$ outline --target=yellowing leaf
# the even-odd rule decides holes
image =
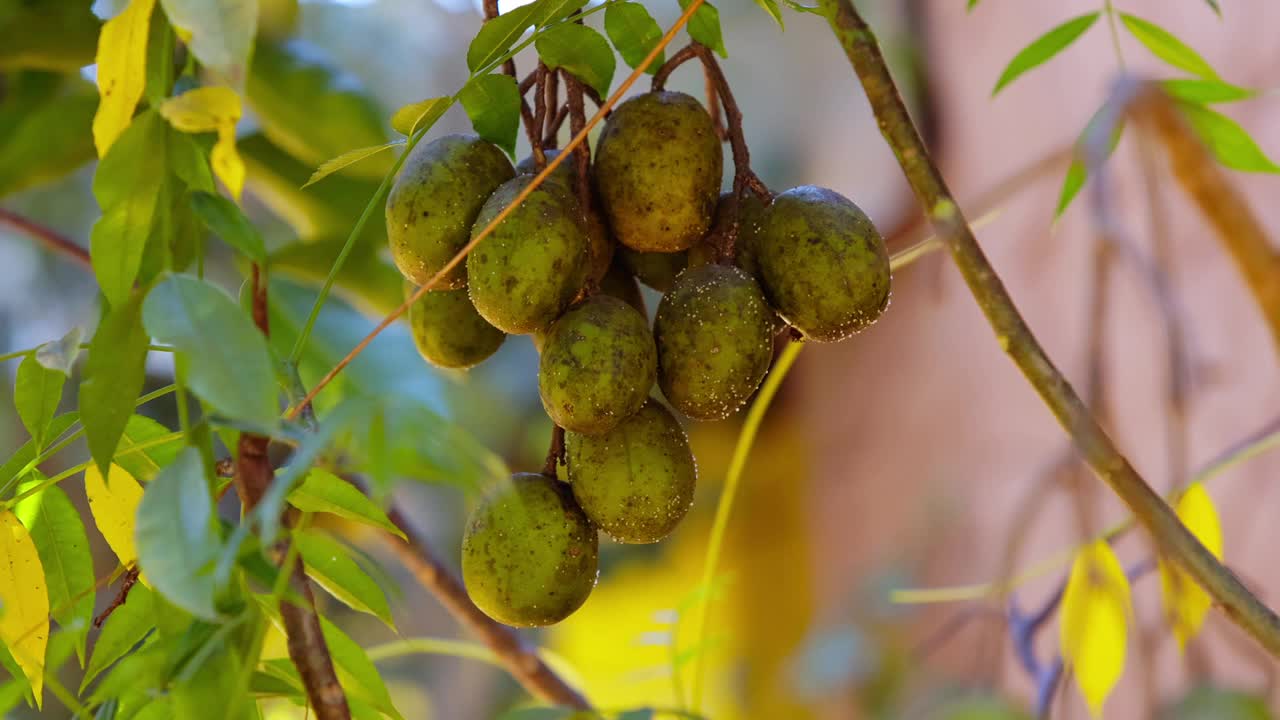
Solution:
[[[1199,630],[1212,604],[1211,596],[1182,569],[1162,559],[1158,565],[1161,582],[1163,607],[1168,621],[1181,649],[1185,649],[1186,644]],[[1179,500],[1176,509],[1177,515],[1187,527],[1215,557],[1221,558],[1223,550],[1222,533],[1218,516],[1212,501],[1202,484],[1196,483],[1189,487]]]
[[[101,99],[92,124],[92,132],[99,157],[105,156],[108,148],[130,123],[135,108],[145,89],[146,79],[146,54],[150,18],[156,0],[132,0],[122,12],[102,26],[95,60],[97,68],[97,82]]]
[[[1130,588],[1128,580],[1117,558],[1107,542],[1099,540],[1079,551],[1075,558],[1063,598],[1060,626],[1060,642],[1065,663],[1073,670],[1079,687],[1094,717],[1100,717],[1105,700],[1123,673],[1127,640],[1127,626],[1130,607]]]
[[[42,707],[42,698],[45,652],[49,636],[49,608],[44,570],[34,543],[27,530],[12,512],[0,512],[0,639],[28,679],[38,707]]]
[[[243,188],[246,174],[245,165],[236,148],[235,141],[235,127],[242,114],[241,100],[238,94],[229,87],[219,86],[197,88],[165,101],[160,107],[160,112],[175,129],[188,133],[217,132],[218,140],[211,152],[210,160],[214,174],[225,184],[233,196],[238,200]]]
[[[111,464],[108,475],[105,479],[96,464],[91,464],[85,471],[85,487],[92,515],[99,530],[122,564],[126,566],[134,565],[138,559],[134,538],[135,523],[137,508],[143,496],[143,489],[131,474],[118,465]]]
[[[244,186],[246,174],[246,168],[243,160],[236,149],[234,128],[229,128],[219,131],[219,139],[212,149],[210,157],[213,172],[226,186],[235,199],[239,200]]]

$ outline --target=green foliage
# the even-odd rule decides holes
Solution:
[[[1257,91],[1236,86],[1219,80],[1177,78],[1160,81],[1165,92],[1175,99],[1196,104],[1208,104],[1234,102],[1250,99],[1258,95]]]
[[[545,3],[534,2],[514,9],[485,23],[469,46],[466,58],[468,69],[474,74],[494,64],[506,54],[527,29],[535,24],[535,18],[540,6]]]
[[[723,58],[728,56],[723,39],[718,10],[709,2],[703,2],[694,13],[686,27],[688,33],[692,39],[710,48]],[[687,10],[691,0],[680,0],[681,8]]]
[[[1174,67],[1207,80],[1218,80],[1219,76],[1205,59],[1171,33],[1150,22],[1127,13],[1119,13],[1123,25],[1133,36],[1157,57]]]
[[[1180,106],[1184,116],[1197,134],[1204,142],[1220,163],[1227,167],[1242,171],[1275,173],[1280,172],[1280,166],[1270,160],[1249,135],[1240,125],[1226,116],[1200,105],[1181,102]]]
[[[236,204],[221,196],[209,192],[197,191],[189,194],[189,201],[193,210],[208,230],[219,236],[223,241],[243,254],[249,260],[260,263],[266,263],[266,252],[263,238]]]
[[[82,692],[105,670],[136,647],[155,627],[155,608],[151,590],[146,585],[138,584],[132,588],[124,604],[118,608],[108,617],[96,639],[80,688]]]
[[[11,73],[7,78],[9,85],[0,101],[0,135],[6,138],[0,146],[0,196],[52,181],[79,167],[95,156],[90,128],[97,105],[97,93],[91,83],[40,72]]]
[[[521,100],[516,80],[506,74],[489,74],[475,77],[466,84],[458,94],[458,99],[466,111],[477,134],[482,138],[502,148],[510,156],[514,157],[516,141],[521,115]]]
[[[1236,690],[1205,685],[1200,685],[1189,692],[1174,705],[1158,716],[1162,720],[1270,720],[1273,716],[1264,697]]]
[[[143,328],[141,309],[143,296],[135,293],[125,304],[110,309],[103,319],[90,344],[79,391],[79,408],[90,454],[105,475],[134,408],[134,400],[141,392],[145,378],[145,361],[147,353],[148,336]]]
[[[43,449],[46,443],[48,429],[56,413],[62,394],[63,386],[67,378],[66,374],[56,370],[50,370],[37,361],[37,357],[33,354],[25,357],[17,371],[14,393],[14,402],[20,418],[33,439],[37,450]]]
[[[633,68],[638,67],[662,38],[662,30],[643,4],[629,1],[610,3],[606,10],[604,26],[611,42],[628,65]],[[654,62],[645,71],[651,74],[656,73],[664,59],[665,53],[660,53]]]
[[[1094,11],[1073,18],[1059,25],[1042,35],[1018,53],[1003,71],[992,92],[993,96],[1022,74],[1046,62],[1064,50],[1091,28],[1100,16],[1100,12]]]
[[[258,2],[254,0],[158,0],[172,25],[191,33],[190,50],[203,65],[233,79],[242,76],[250,54],[258,17]]]
[[[326,513],[381,529],[403,538],[404,534],[387,516],[383,510],[349,482],[325,470],[314,469],[304,479],[288,496],[288,503],[302,512]]]
[[[101,22],[91,11],[91,3],[50,1],[26,2],[9,0],[0,5],[0,70],[33,69],[63,72],[74,72],[93,62]]]
[[[607,95],[612,81],[616,62],[614,53],[607,40],[597,31],[584,25],[567,24],[555,27],[538,37],[535,46],[542,61],[551,69],[563,68],[593,88],[602,96]]]
[[[1082,131],[1075,144],[1075,155],[1064,179],[1055,211],[1055,218],[1061,216],[1077,195],[1087,179],[1088,172],[1087,161],[1088,143],[1106,129],[1101,127],[1101,123],[1108,118],[1107,108],[1104,107],[1095,113]],[[1124,124],[1118,122],[1110,131],[1110,138],[1104,154],[1108,159],[1123,136]]]
[[[219,551],[220,543],[215,531],[212,500],[199,451],[188,447],[148,485],[137,513],[136,539],[139,565],[154,588],[175,604],[198,618],[213,621],[220,619],[215,606],[215,588],[211,569]]]
[[[356,611],[373,615],[395,630],[390,608],[385,594],[375,581],[354,561],[345,546],[326,533],[317,530],[305,529],[293,532],[291,540],[296,544],[310,576],[331,595]]]

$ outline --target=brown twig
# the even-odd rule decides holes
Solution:
[[[60,233],[46,226],[4,208],[0,208],[0,220],[20,231],[38,240],[55,253],[64,255],[76,261],[83,266],[92,270],[92,263],[89,252]]]
[[[542,141],[543,148],[555,149],[558,145],[558,135],[569,115],[571,106],[567,103],[561,105],[555,116],[550,122],[547,132]]]
[[[984,254],[923,143],[891,77],[873,33],[849,0],[818,0],[825,16],[860,80],[885,139],[894,152],[915,195],[951,253],[974,298],[986,316],[1001,345],[1049,407],[1096,473],[1112,488],[1154,540],[1162,553],[1194,578],[1227,614],[1275,656],[1280,657],[1280,618],[1268,608],[1185,527],[1172,510],[1129,464],[1046,353],[1019,313],[1011,297]],[[1098,195],[1098,182],[1094,182],[1094,196]]]
[[[564,458],[565,448],[565,429],[557,425],[553,425],[548,451],[545,460],[543,470],[543,474],[553,478],[557,477],[557,468]]]
[[[549,72],[545,64],[540,62],[534,72],[535,81],[534,86],[534,107],[532,117],[532,122],[527,129],[531,145],[531,153],[535,163],[535,168],[541,170],[546,166],[547,160],[542,143],[542,129],[546,121],[547,110],[546,93]]]
[[[542,138],[552,137],[552,144],[546,144],[544,139],[544,147],[555,147],[555,118],[561,105],[559,101],[560,91],[559,79],[562,71],[558,70],[547,70],[544,90],[545,94],[545,106],[547,110],[544,117],[545,121],[544,125],[541,129]]]
[[[498,0],[483,0],[484,23],[499,17]],[[503,64],[502,68],[504,73],[514,78],[518,75],[514,61],[514,58],[509,58]]]
[[[704,77],[705,95],[707,99],[708,111],[717,135],[721,142],[729,140],[728,129],[723,120],[716,81],[709,68],[704,65]]]
[[[677,51],[667,58],[654,74],[651,80],[651,91],[663,91],[671,74],[683,64],[698,57],[694,42]]]
[[[122,576],[120,588],[116,596],[108,606],[92,620],[93,628],[100,628],[114,611],[125,603],[131,590],[137,582],[140,572],[136,567],[129,567]]]

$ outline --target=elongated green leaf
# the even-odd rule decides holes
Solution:
[[[649,53],[660,41],[663,33],[659,25],[644,6],[638,2],[615,2],[606,7],[604,26],[610,40],[628,65],[633,68],[638,67]],[[665,60],[662,52],[646,70],[650,74],[655,73]]]
[[[1205,59],[1171,33],[1155,24],[1130,14],[1121,12],[1120,16],[1123,24],[1130,33],[1156,56],[1170,65],[1205,79],[1214,80],[1220,79],[1218,75]]]
[[[82,667],[84,663],[86,638],[93,615],[95,574],[86,532],[81,517],[63,490],[56,486],[50,486],[18,503],[14,512],[30,533],[45,572],[51,614],[65,633],[73,639],[76,653]],[[47,479],[37,471],[28,486],[42,482]]]
[[[404,719],[395,708],[380,674],[368,656],[365,650],[326,618],[321,617],[321,628],[338,672],[341,683],[350,696],[368,703],[378,710],[398,720]]]
[[[325,470],[315,469],[306,475],[306,479],[288,495],[288,502],[303,512],[327,513],[382,529],[404,538],[403,534],[380,507],[349,482]]]
[[[35,352],[35,359],[42,367],[60,372],[64,376],[70,376],[71,370],[81,351],[80,346],[83,340],[84,331],[82,327],[75,326],[59,340],[42,344]]]
[[[148,338],[141,321],[142,294],[135,294],[124,304],[112,309],[103,320],[90,344],[79,391],[80,411],[90,452],[102,473],[106,474],[112,458],[144,383]]]
[[[81,693],[97,676],[130,651],[155,627],[154,605],[151,591],[143,584],[137,583],[131,589],[123,605],[115,609],[108,617],[96,639],[80,689]]]
[[[473,73],[478,72],[508,52],[515,43],[534,22],[538,11],[538,4],[534,3],[515,8],[484,24],[468,48],[467,57],[468,69]]]
[[[992,92],[993,96],[1022,74],[1046,62],[1069,46],[1089,29],[1097,20],[1100,13],[1096,11],[1073,18],[1048,31],[1018,53],[1012,60],[1002,73]]]
[[[261,264],[266,262],[265,244],[261,235],[235,203],[219,195],[202,191],[196,191],[189,194],[189,201],[192,208],[208,230],[219,236],[223,241],[243,254],[246,258]]]
[[[258,0],[160,0],[168,19],[174,26],[190,33],[189,48],[202,65],[217,71],[234,82],[242,78],[256,32],[258,13]]]
[[[588,0],[537,0],[533,5],[537,6],[532,19],[536,27],[545,27],[553,23],[566,18],[586,5]]]
[[[1075,143],[1076,155],[1068,169],[1055,211],[1055,218],[1060,217],[1082,188],[1087,179],[1088,171],[1086,163],[1086,142],[1098,131],[1098,124],[1105,118],[1105,106],[1093,115]],[[1125,124],[1121,121],[1113,130],[1106,152],[1106,158],[1110,157],[1122,136]]]
[[[391,148],[406,144],[404,139],[399,139],[375,146],[360,148],[345,153],[321,164],[302,187],[305,188],[325,178],[334,173]]]
[[[215,532],[212,500],[199,451],[188,447],[148,485],[138,508],[135,532],[139,566],[155,588],[171,602],[197,617],[211,621],[219,619],[213,603],[215,588],[211,569],[219,554],[219,541]]]
[[[704,2],[694,13],[686,27],[688,33],[692,39],[710,48],[723,58],[727,56],[727,50],[724,44],[718,9],[709,2]],[[680,0],[681,9],[687,9],[690,0]]]
[[[20,472],[30,464],[36,458],[38,454],[33,441],[28,441],[18,448],[0,467],[0,486],[4,486],[17,479]],[[50,424],[47,436],[51,439],[58,438],[73,424],[80,418],[75,411],[56,416]]]
[[[1217,80],[1177,78],[1161,81],[1161,85],[1166,93],[1175,99],[1197,104],[1205,104],[1233,102],[1249,99],[1257,96],[1257,91]]]
[[[144,306],[143,323],[150,335],[175,346],[188,363],[188,382],[192,391],[229,418],[254,424],[262,428],[272,428],[277,424],[278,406],[274,373],[266,341],[249,318],[226,293],[192,276],[175,274],[153,289]]]
[[[330,594],[353,609],[373,615],[394,629],[394,625],[386,596],[376,582],[366,574],[352,558],[345,547],[327,534],[317,530],[301,530],[293,533],[293,540],[296,544],[311,577]]]
[[[117,449],[115,463],[127,471],[133,478],[144,484],[152,481],[162,468],[171,464],[183,447],[183,439],[178,435],[160,444],[156,444],[160,438],[175,435],[170,429],[151,418],[135,414],[128,419]],[[146,446],[141,450],[124,455],[120,452],[139,446]]]
[[[967,0],[966,9],[967,11],[971,11],[978,4],[979,0]]]
[[[396,111],[391,120],[392,127],[403,135],[411,136],[418,132],[429,130],[452,105],[453,97],[435,97],[404,106]]]
[[[474,78],[463,87],[458,96],[472,123],[474,129],[479,136],[502,148],[510,155],[514,155],[517,134],[519,129],[521,102],[516,80],[504,74],[488,74]],[[582,27],[571,25],[565,27]]]
[[[14,402],[21,420],[35,442],[37,450],[43,449],[48,439],[47,434],[49,426],[55,415],[62,395],[63,386],[67,378],[63,373],[46,368],[38,362],[34,354],[24,357],[17,371],[14,392]]]
[[[778,25],[780,29],[785,29],[785,25],[783,19],[780,6],[776,0],[755,0],[756,4],[768,13]]]
[[[1237,123],[1226,116],[1202,106],[1188,103],[1179,103],[1180,108],[1195,132],[1224,166],[1241,171],[1280,173],[1280,166],[1271,161],[1245,130]]]
[[[602,96],[608,95],[616,65],[616,58],[607,40],[597,31],[587,26],[569,23],[555,27],[540,35],[534,44],[540,57],[550,69],[563,68],[597,91]]]

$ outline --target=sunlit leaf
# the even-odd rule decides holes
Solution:
[[[132,475],[119,466],[113,464],[105,478],[96,465],[89,465],[84,474],[85,489],[91,513],[98,529],[123,566],[131,566],[137,562],[137,552],[134,537],[134,531],[137,509],[143,495],[143,489]]]
[[[1258,95],[1257,91],[1237,86],[1218,80],[1178,78],[1165,80],[1160,83],[1165,92],[1175,99],[1197,104],[1235,102],[1250,99]]]
[[[289,494],[288,502],[301,511],[314,513],[322,512],[382,529],[404,538],[403,534],[382,509],[351,483],[325,470],[316,469],[308,473],[304,481]]]
[[[244,71],[256,32],[258,13],[258,0],[160,0],[168,18],[173,26],[189,34],[188,47],[202,65],[215,70],[237,84],[243,80]]]
[[[1158,564],[1162,590],[1161,595],[1165,616],[1181,648],[1185,650],[1187,642],[1197,634],[1212,604],[1212,598],[1192,577],[1179,567],[1162,558]],[[1216,557],[1221,559],[1223,551],[1223,539],[1218,515],[1212,500],[1201,483],[1194,483],[1184,493],[1176,505],[1176,513],[1188,530]]]
[[[1203,57],[1168,31],[1150,22],[1130,14],[1121,12],[1120,17],[1127,30],[1156,56],[1172,66],[1205,79],[1215,80],[1220,78],[1216,72]]]
[[[1016,54],[1002,73],[992,92],[993,96],[1021,75],[1051,59],[1070,45],[1092,27],[1101,13],[1094,11],[1071,19],[1051,29]]]
[[[35,442],[37,450],[43,449],[48,439],[48,429],[56,413],[62,394],[63,386],[67,378],[62,372],[48,369],[39,363],[33,354],[25,357],[17,369],[14,391],[14,403],[21,421]]]
[[[468,68],[472,73],[478,72],[506,54],[514,44],[534,22],[538,8],[538,3],[532,3],[515,8],[485,23],[469,46],[466,57]]]
[[[539,27],[545,27],[553,23],[566,18],[587,4],[587,0],[539,0],[532,4],[538,7],[532,18],[535,25]]]
[[[96,60],[96,74],[100,100],[93,122],[93,136],[99,157],[105,157],[110,147],[130,123],[135,108],[145,89],[147,44],[150,19],[156,0],[131,0],[121,13],[104,24],[99,39]]]
[[[453,101],[453,97],[436,97],[410,104],[398,109],[391,118],[391,126],[398,132],[407,136],[411,136],[420,131],[424,132],[430,129],[451,106]]]
[[[28,468],[37,457],[38,453],[33,442],[29,441],[18,448],[0,467],[0,484],[7,484],[17,479],[24,469]],[[51,423],[47,434],[51,438],[60,437],[67,429],[79,419],[78,413],[73,411],[57,416]]]
[[[1235,121],[1226,116],[1202,106],[1189,103],[1178,103],[1184,116],[1196,133],[1223,166],[1242,171],[1280,173],[1280,167],[1268,158],[1246,131]]]
[[[1075,558],[1062,600],[1060,627],[1060,643],[1064,661],[1072,672],[1093,716],[1101,717],[1103,704],[1123,673],[1127,643],[1128,619],[1130,611],[1130,586],[1124,571],[1109,544],[1104,540],[1098,540],[1079,551]]]
[[[144,383],[148,338],[141,321],[141,295],[134,295],[125,304],[111,309],[100,325],[90,345],[79,390],[79,405],[90,453],[98,468],[103,469],[110,463],[129,418],[133,415],[135,399],[140,395]]]
[[[509,155],[513,155],[520,121],[521,101],[516,79],[504,74],[488,74],[473,78],[459,91],[458,98],[469,116],[475,131],[480,137],[504,149]],[[575,24],[564,27],[582,27]]]
[[[597,31],[590,27],[570,23],[558,26],[541,34],[534,43],[541,60],[551,69],[563,68],[594,89],[602,96],[607,96],[616,65],[616,58],[607,40]]]
[[[327,534],[317,530],[297,530],[292,537],[305,563],[308,573],[319,585],[336,598],[353,609],[373,615],[394,629],[394,625],[386,595],[373,579],[369,577],[352,558],[345,547]]]
[[[756,4],[768,13],[778,25],[780,29],[785,29],[785,25],[783,19],[780,6],[776,0],[755,0]]]
[[[325,178],[334,173],[342,170],[363,160],[376,155],[388,149],[405,144],[405,140],[401,139],[375,146],[360,148],[346,152],[321,164],[302,187],[307,187]]]
[[[398,720],[403,720],[403,716],[396,710],[380,674],[363,648],[327,619],[321,616],[321,629],[337,669],[342,686],[353,698],[365,701],[380,711]]]
[[[692,39],[708,47],[723,58],[727,56],[727,52],[723,39],[718,9],[709,2],[703,2],[696,10],[686,26],[686,30]],[[680,0],[681,9],[687,10],[690,0]]]
[[[14,512],[28,530],[35,545],[45,573],[51,615],[73,640],[78,659],[83,667],[86,637],[93,617],[95,576],[92,556],[84,526],[78,511],[62,489],[56,486],[50,486],[16,504]],[[46,479],[36,471],[31,482],[36,485]]]
[[[613,2],[606,7],[604,26],[610,40],[628,65],[633,68],[638,67],[661,39],[663,34],[661,28],[642,3],[636,2]],[[664,61],[664,53],[660,53],[645,71],[651,74],[655,73]]]
[[[218,195],[206,192],[196,191],[189,194],[189,202],[195,213],[209,230],[220,237],[226,243],[240,252],[248,259],[261,264],[266,262],[266,254],[264,241],[261,235],[236,204]]]
[[[215,132],[218,138],[211,151],[210,160],[214,174],[226,185],[233,197],[239,199],[244,183],[246,170],[235,144],[235,127],[241,116],[240,96],[228,87],[211,86],[197,88],[167,100],[160,107],[160,112],[175,129],[187,133]]]
[[[149,417],[136,414],[129,418],[117,448],[115,462],[139,482],[151,482],[162,468],[172,463],[183,446],[182,436]]]
[[[45,574],[36,546],[27,530],[13,513],[0,510],[0,555],[5,561],[0,563],[0,639],[25,675],[34,695],[37,707],[42,707],[43,695],[45,652],[49,637],[49,603],[45,580]]]
[[[219,619],[213,603],[215,589],[211,569],[219,553],[219,544],[213,525],[214,517],[210,489],[199,453],[195,448],[187,448],[147,486],[137,510],[135,534],[139,568],[147,574],[152,586],[174,604],[198,617],[212,621]]]
[[[80,688],[82,692],[97,676],[130,651],[155,627],[154,606],[151,591],[140,582],[132,587],[124,604],[113,611],[107,619],[96,639]]]
[[[1088,150],[1087,143],[1101,131],[1099,124],[1108,117],[1106,105],[1093,115],[1075,143],[1075,154],[1064,179],[1055,213],[1055,218],[1060,217],[1082,188],[1087,179],[1088,171],[1086,163]],[[1122,137],[1125,125],[1122,120],[1112,129],[1111,136],[1103,160],[1109,159]]]

